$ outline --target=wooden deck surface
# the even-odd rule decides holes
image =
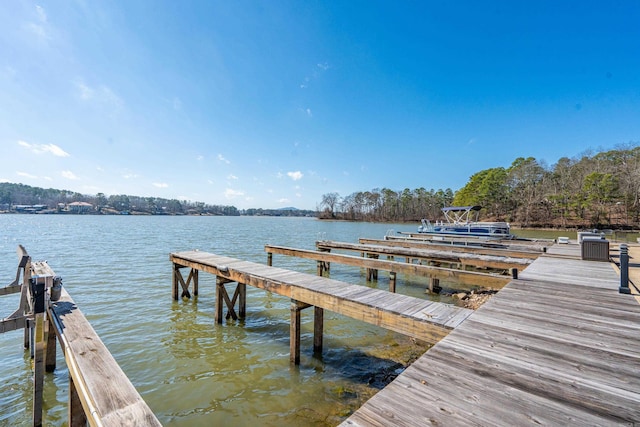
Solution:
[[[317,276],[198,251],[171,253],[170,260],[175,264],[185,266],[276,293],[300,302],[325,309],[386,328],[428,342],[438,341],[470,315],[472,310],[455,306],[388,292]]]
[[[578,245],[556,245],[560,257],[542,256],[521,273],[520,278],[509,284],[430,350],[344,422],[342,426],[380,426],[471,425],[490,426],[553,425],[636,425],[640,420],[640,306],[633,296],[618,294],[619,278],[611,263],[580,260]]]
[[[355,266],[362,268],[385,270],[395,273],[409,274],[455,282],[459,285],[470,286],[480,286],[495,289],[500,289],[510,281],[512,277],[495,273],[488,273],[458,269],[444,268],[427,265],[376,259],[365,257],[293,248],[271,245],[265,245],[265,251],[270,254],[279,254],[333,263]],[[525,263],[520,267],[529,265]],[[454,259],[458,261],[459,257]]]
[[[373,254],[424,260],[465,265],[498,269],[505,269],[514,268],[523,269],[531,263],[531,259],[517,257],[488,255],[459,252],[454,252],[446,248],[438,250],[412,247],[405,247],[365,244],[356,244],[347,242],[325,241],[318,241],[315,246],[320,250],[328,250],[335,249],[361,252],[369,254]]]
[[[513,249],[506,245],[502,247],[487,247],[475,246],[457,245],[450,243],[406,237],[401,238],[388,236],[384,239],[359,238],[359,244],[376,245],[404,248],[431,249],[453,252],[471,253],[482,255],[492,255],[504,257],[523,258],[535,259],[541,254],[546,246],[536,246]]]

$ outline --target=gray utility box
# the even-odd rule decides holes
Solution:
[[[601,238],[591,237],[585,237],[582,239],[581,250],[581,257],[583,260],[602,261],[609,261],[609,241]]]

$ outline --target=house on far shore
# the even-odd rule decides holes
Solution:
[[[67,209],[70,213],[79,214],[91,212],[94,208],[92,204],[85,202],[72,202],[67,205]]]

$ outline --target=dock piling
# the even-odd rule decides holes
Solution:
[[[626,294],[630,294],[629,281],[629,263],[628,246],[623,243],[620,246],[620,282],[619,293]]]

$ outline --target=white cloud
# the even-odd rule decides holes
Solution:
[[[328,63],[324,62],[325,63],[318,63],[317,66],[323,70],[327,71],[330,67]]]
[[[61,174],[63,177],[72,180],[77,180],[78,178],[72,171],[66,170],[68,171],[62,171]]]
[[[47,16],[45,11],[40,5],[36,5],[36,12],[40,21],[44,23],[47,22]]]
[[[35,154],[51,153],[52,154],[59,157],[69,157],[70,155],[57,145],[53,144],[32,144],[22,140],[18,141],[18,143],[21,146],[29,150]]]
[[[8,183],[12,181],[9,180],[4,178],[0,178],[0,183]]]
[[[125,179],[134,179],[139,177],[140,176],[134,173],[127,173],[121,176]]]
[[[223,162],[227,164],[228,164],[232,163],[224,157],[223,156],[222,154],[218,154],[217,159],[218,157],[218,160]]]
[[[232,180],[237,180],[238,178],[238,177],[232,174],[231,174],[227,176],[227,179]]]
[[[311,109],[308,108],[305,110],[308,117],[312,117],[313,116],[312,113]]]
[[[167,188],[169,185],[166,183],[153,183],[153,187],[154,186],[158,188]]]
[[[297,181],[303,178],[304,175],[299,171],[295,171],[293,172],[287,172],[287,176],[289,176],[292,180]]]
[[[43,26],[35,23],[27,23],[25,27],[37,37],[43,40],[45,40],[48,38],[47,33]]]
[[[287,203],[289,203],[290,200],[286,198],[282,198],[277,201],[282,204]]]
[[[196,159],[198,161],[200,161],[204,160],[204,156],[200,155],[198,155]]]
[[[82,82],[77,82],[76,85],[80,92],[80,98],[83,99],[87,100],[92,98],[93,94],[93,89],[92,89]]]
[[[214,181],[210,179],[206,181],[209,182],[207,183],[211,185],[214,184]]]
[[[34,175],[24,172],[17,171],[16,174],[21,177],[32,179],[37,179],[38,177]]]
[[[79,95],[82,100],[95,102],[96,103],[108,105],[118,109],[124,105],[123,101],[112,89],[105,85],[101,85],[97,87],[91,87],[83,81],[77,81],[76,86],[79,91]]]
[[[227,188],[224,193],[225,198],[230,199],[232,199],[238,197],[244,196],[244,192],[238,190],[234,190],[229,188]]]
[[[53,178],[52,178],[48,176],[44,176],[43,178],[47,181],[53,181]]]
[[[297,193],[295,194],[297,198],[302,198],[302,194],[301,193]]]

